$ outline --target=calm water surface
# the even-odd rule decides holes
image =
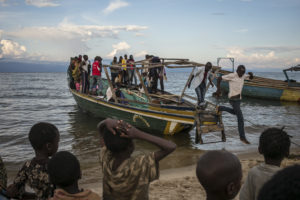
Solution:
[[[60,137],[59,150],[65,150],[73,152],[79,159],[83,170],[84,182],[97,182],[101,176],[98,162],[99,142],[99,137],[96,130],[96,125],[100,120],[79,110],[71,94],[68,90],[67,85],[66,73],[0,73],[0,154],[5,162],[9,175],[10,180],[14,177],[17,171],[25,161],[30,159],[35,155],[28,140],[28,133],[32,125],[41,121],[46,121],[55,124],[58,128],[60,132]],[[227,143],[216,143],[201,145],[194,143],[195,134],[194,130],[187,134],[180,134],[173,136],[162,136],[175,142],[178,147],[175,152],[162,161],[161,166],[162,169],[179,167],[194,164],[201,153],[206,150],[217,149],[225,149],[237,153],[243,153],[251,151],[256,151],[260,133],[266,128],[272,126],[280,127],[285,126],[289,134],[293,136],[293,142],[300,143],[300,105],[297,103],[287,103],[244,98],[241,106],[244,114],[246,134],[252,144],[250,145],[244,145],[239,140],[237,129],[237,122],[236,117],[226,113],[223,114],[224,123],[226,127]],[[185,72],[168,72],[168,80],[165,87],[169,91],[173,93],[179,94],[183,88],[189,73]],[[137,152],[146,152],[153,151],[156,147],[146,142],[140,141],[136,141],[136,146]],[[217,104],[230,106],[226,97],[216,100],[211,95],[215,88],[211,88],[207,94],[207,100],[211,101]],[[284,80],[283,73],[257,73],[256,75]],[[220,141],[220,133],[216,133],[207,135],[203,138],[205,142],[209,142]],[[293,75],[292,79],[300,80],[300,73]],[[194,89],[190,89],[186,92],[191,95],[195,96]],[[292,148],[297,148],[294,144]]]

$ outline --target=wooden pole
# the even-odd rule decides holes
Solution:
[[[182,92],[179,98],[179,102],[181,102],[182,98],[187,87],[190,81],[192,76],[194,73],[195,67],[194,67],[188,79]]]
[[[111,90],[115,103],[118,103],[114,89],[111,81],[109,77],[109,75],[106,67],[104,67],[104,69],[109,85],[109,86]]]
[[[144,81],[142,79],[141,75],[138,68],[137,70],[136,68],[136,72],[138,76],[140,83],[141,83],[144,90],[145,94],[147,97],[149,102],[151,102],[151,98],[148,92],[148,90],[144,83]]]

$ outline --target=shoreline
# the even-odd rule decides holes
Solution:
[[[183,200],[181,199],[192,200],[201,199],[205,200],[206,196],[204,190],[198,181],[195,173],[196,163],[191,165],[177,168],[166,169],[160,170],[160,175],[159,179],[154,181],[150,184],[149,193],[149,199],[152,200],[168,199],[177,200]],[[243,184],[247,176],[249,170],[256,165],[264,161],[264,157],[257,152],[249,152],[236,155],[241,160],[243,176],[242,182]],[[300,149],[291,149],[290,157],[283,160],[281,164],[281,168],[295,164],[300,164]],[[102,181],[97,181],[99,182],[85,184],[81,184],[82,187],[86,189],[90,189],[102,196]],[[238,194],[235,199],[239,198]]]
[[[150,184],[149,193],[149,200],[165,200],[169,199],[176,200],[180,200],[184,199],[188,200],[205,199],[206,197],[204,190],[198,181],[195,172],[196,164],[191,165],[177,168],[166,169],[160,170],[160,175],[159,179],[154,181]],[[240,154],[236,155],[240,159],[242,166],[243,177],[242,182],[243,183],[247,176],[249,170],[256,165],[264,161],[264,157],[257,152],[249,152]],[[290,154],[290,158],[286,158],[282,161],[281,168],[295,164],[300,164],[300,149],[292,149]],[[83,188],[92,190],[102,196],[102,181],[97,181],[99,182],[80,184]],[[239,195],[238,196],[234,199],[238,199]]]

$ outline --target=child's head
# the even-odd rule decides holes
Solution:
[[[213,196],[218,199],[231,199],[235,197],[239,191],[241,186],[242,172],[241,165],[239,159],[234,155],[227,151],[223,150],[221,151],[210,151],[201,156],[197,163],[196,174],[200,183],[206,191],[207,196]]]
[[[48,170],[50,181],[57,186],[61,188],[67,187],[77,183],[77,181],[81,178],[81,174],[80,165],[78,160],[72,153],[65,151],[61,151],[53,155],[48,164]]]
[[[290,142],[290,138],[288,134],[282,129],[276,128],[269,128],[262,132],[262,133],[259,140],[259,145],[258,149],[260,154],[264,155],[266,161],[267,160],[281,160],[289,155]]]
[[[258,196],[258,200],[284,200],[288,199],[293,200],[299,199],[300,195],[300,165],[293,165],[295,166],[290,166],[278,172],[267,182],[264,185],[261,189]]]
[[[44,122],[40,122],[32,126],[29,133],[29,140],[34,150],[37,151],[42,152],[48,156],[52,156],[53,154],[57,152],[59,139],[59,132],[56,126],[50,123]]]
[[[134,145],[132,139],[120,137],[120,133],[121,134],[118,130],[115,129],[116,135],[115,135],[104,125],[99,127],[99,131],[100,133],[103,137],[105,145],[107,148],[109,150],[114,153],[129,152],[130,154],[132,153],[134,149]]]

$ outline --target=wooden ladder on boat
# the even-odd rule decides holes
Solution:
[[[216,125],[211,125],[211,130],[212,128],[215,132],[217,131],[221,131],[221,141],[216,141],[204,143],[202,138],[202,134],[210,132],[213,132],[209,130],[210,131],[204,131],[202,127],[203,126],[201,122],[201,114],[203,114],[203,110],[196,107],[195,112],[195,124],[196,128],[195,143],[206,144],[213,143],[226,142],[226,137],[224,127],[222,120],[222,115],[219,113],[217,113],[218,117],[218,124]],[[209,125],[207,126],[209,127]]]

